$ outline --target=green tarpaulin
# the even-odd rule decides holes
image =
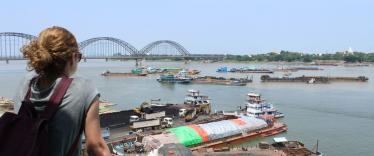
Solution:
[[[172,128],[168,130],[175,134],[178,139],[180,143],[186,146],[188,146],[200,143],[202,142],[202,139],[196,131],[195,133],[195,130],[187,126],[179,126],[181,127]]]
[[[141,74],[142,73],[142,69],[138,68],[134,68],[136,69],[133,69],[130,71],[134,74]]]

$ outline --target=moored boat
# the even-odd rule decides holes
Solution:
[[[158,82],[163,83],[190,83],[192,81],[192,77],[188,76],[188,75],[187,71],[184,70],[180,71],[177,75],[171,74],[166,74],[160,75],[159,79],[158,77],[157,80]]]
[[[280,112],[271,104],[262,99],[260,94],[254,93],[248,93],[247,96],[247,101],[245,109],[247,114],[251,116],[259,117],[264,115],[268,115],[278,118],[284,117],[284,114]]]
[[[151,150],[152,148],[156,148],[163,144],[174,143],[180,143],[188,147],[192,150],[195,150],[203,148],[216,147],[224,146],[231,143],[236,143],[245,141],[256,136],[261,136],[261,134],[273,132],[277,134],[281,133],[287,130],[287,126],[284,124],[276,122],[276,123],[259,118],[248,116],[244,116],[242,115],[235,119],[225,120],[200,124],[194,124],[172,128],[160,134],[145,136],[142,141],[145,146],[145,150]]]
[[[228,71],[230,72],[237,73],[266,73],[270,74],[274,73],[274,71],[266,69],[260,68],[253,68],[247,67],[243,67],[241,68],[232,68]]]
[[[139,72],[139,69],[133,69],[132,72],[128,73],[115,72],[111,72],[108,70],[106,71],[101,74],[102,76],[111,77],[143,77],[148,75],[145,73]]]
[[[337,77],[319,76],[303,76],[305,75],[298,77],[271,77],[268,75],[262,75],[261,78],[261,82],[294,82],[313,83],[320,83],[339,82],[366,82],[369,80],[368,77],[363,76],[353,77]]]

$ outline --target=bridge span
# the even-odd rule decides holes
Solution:
[[[146,45],[146,46],[139,50],[127,42],[117,38],[111,37],[95,37],[83,41],[79,43],[80,50],[83,55],[83,59],[104,59],[108,60],[113,59],[133,60],[144,59],[182,59],[186,60],[191,59],[223,59],[224,55],[206,54],[192,54],[184,47],[180,44],[174,41],[170,40],[163,40],[155,41]],[[4,32],[0,34],[0,60],[4,60],[8,62],[10,60],[22,60],[24,59],[20,51],[23,46],[38,37],[28,34],[13,32]]]

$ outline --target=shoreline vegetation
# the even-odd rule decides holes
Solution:
[[[264,54],[244,55],[233,55],[231,54],[223,55],[223,59],[213,61],[228,62],[285,62],[306,63],[318,62],[329,63],[327,62],[336,63],[374,63],[374,53],[352,52],[337,52],[334,54],[330,53],[322,54],[307,54],[298,52],[282,51],[278,53],[273,52]],[[184,59],[180,58],[167,59],[169,60],[176,61],[184,61]],[[201,61],[201,59],[196,58],[192,58],[187,60],[196,61]],[[149,60],[166,60],[164,59],[146,59]]]

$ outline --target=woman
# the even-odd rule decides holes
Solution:
[[[44,30],[40,33],[37,39],[24,46],[21,51],[28,60],[28,70],[32,71],[22,80],[19,91],[16,95],[16,100],[15,111],[18,112],[22,101],[30,85],[31,87],[31,95],[30,99],[36,111],[43,111],[46,103],[49,99],[56,85],[61,81],[61,77],[65,76],[73,78],[73,80],[65,94],[62,101],[57,111],[49,123],[48,142],[48,155],[59,156],[65,156],[68,152],[73,144],[75,137],[79,135],[81,126],[84,124],[84,132],[86,140],[86,146],[88,154],[93,155],[110,155],[109,149],[101,136],[98,107],[99,107],[99,94],[92,82],[86,79],[72,76],[76,71],[78,62],[81,60],[82,55],[79,51],[78,44],[73,34],[61,27],[52,27]],[[73,155],[82,155],[81,144],[80,140],[77,149]]]

